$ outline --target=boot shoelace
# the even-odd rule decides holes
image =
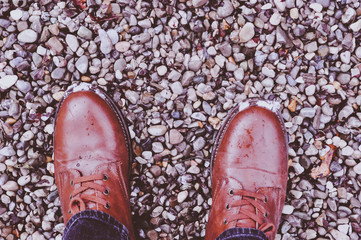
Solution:
[[[224,224],[227,224],[236,221],[247,219],[252,219],[256,224],[256,228],[264,232],[273,231],[275,228],[274,224],[270,223],[265,223],[264,218],[268,218],[269,214],[268,210],[265,208],[264,204],[268,202],[267,197],[262,194],[256,193],[241,189],[235,190],[229,190],[229,195],[233,196],[234,195],[238,195],[243,198],[236,200],[229,204],[226,204],[226,209],[228,210],[234,207],[240,207],[239,214],[231,216],[227,219],[224,219]],[[241,208],[247,206],[251,206],[255,207],[255,212]],[[262,214],[257,214],[259,212]]]
[[[92,209],[95,208],[98,204],[103,205],[106,209],[110,209],[110,203],[103,198],[110,194],[110,190],[108,188],[95,182],[100,180],[103,181],[108,181],[108,176],[104,174],[93,174],[95,175],[83,176],[75,178],[70,182],[71,186],[75,186],[76,184],[80,184],[80,187],[75,187],[70,196],[70,208],[69,213],[75,214],[80,211],[83,211],[87,209],[87,203],[95,203],[95,206],[90,208]],[[94,190],[99,192],[102,194],[94,194],[90,195],[85,192],[89,190]]]

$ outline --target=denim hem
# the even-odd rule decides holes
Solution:
[[[74,233],[78,228],[83,227],[89,227],[89,234],[93,229],[91,223],[95,222],[103,226],[103,228],[107,228],[109,233],[113,236],[117,235],[117,239],[129,239],[129,233],[127,228],[113,217],[106,213],[96,210],[86,210],[77,213],[70,218],[66,225],[63,236],[63,239],[68,239],[68,236]]]
[[[234,227],[236,228],[231,228],[226,230],[219,235],[216,239],[217,240],[269,240],[267,236],[261,231],[257,229],[249,228],[244,228]]]

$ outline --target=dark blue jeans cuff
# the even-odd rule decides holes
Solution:
[[[257,229],[249,228],[241,228],[235,227],[237,228],[231,228],[226,230],[219,235],[216,240],[269,240],[265,234],[261,231]]]
[[[65,240],[78,240],[82,239],[91,240],[129,240],[129,234],[127,228],[114,218],[108,214],[100,211],[92,210],[85,210],[78,213],[71,217],[67,223],[64,231],[63,238]]]

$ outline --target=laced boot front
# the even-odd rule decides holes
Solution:
[[[243,227],[247,226],[250,228],[254,228],[260,230],[264,232],[268,235],[274,232],[275,228],[274,224],[267,222],[267,218],[269,217],[270,213],[267,207],[268,199],[265,195],[241,189],[236,189],[234,190],[230,189],[228,193],[231,196],[236,196],[233,201],[230,201],[230,203],[226,203],[226,210],[230,210],[234,208],[238,213],[231,216],[226,216],[224,220],[224,224],[231,224],[237,227]]]
[[[134,235],[131,218],[129,187],[129,172],[131,156],[131,148],[129,133],[123,116],[115,104],[105,93],[89,84],[82,83],[71,87],[67,91],[64,98],[61,102],[57,112],[54,136],[54,154],[55,176],[65,223],[78,212],[90,209],[104,212],[115,218],[129,230],[130,237],[134,240]]]
[[[111,207],[110,203],[107,198],[110,193],[110,189],[105,184],[108,180],[108,176],[105,174],[93,174],[95,175],[84,176],[75,178],[70,181],[70,185],[74,187],[69,197],[70,199],[69,214],[75,214],[81,211],[88,209],[98,210],[101,209],[105,209],[109,210]]]
[[[242,103],[231,110],[218,133],[212,152],[211,160],[212,164],[212,204],[206,231],[206,240],[214,240],[225,230],[236,227],[257,229],[264,232],[269,239],[273,240],[276,234],[281,215],[286,193],[286,188],[288,173],[287,139],[285,129],[276,103],[259,100],[252,100]]]
[[[283,209],[279,209],[279,205],[283,198],[283,191],[279,188],[260,188],[255,192],[243,189],[242,184],[233,178],[222,178],[216,185],[216,189],[214,189],[213,201],[209,218],[205,239],[209,240],[214,239],[227,229],[236,227],[257,229],[264,232],[269,239],[273,239],[276,233],[280,214],[277,214]]]

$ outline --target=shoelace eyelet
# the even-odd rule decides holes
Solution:
[[[109,195],[110,191],[109,189],[104,189],[106,190],[102,193],[105,195]]]
[[[231,188],[229,191],[229,195],[232,196],[233,196],[233,190]]]
[[[70,195],[69,197],[70,201],[72,199],[72,195]]]
[[[106,181],[107,181],[109,177],[107,176],[109,175],[104,174],[103,180]]]
[[[108,201],[104,207],[107,209],[110,209],[110,203]]]
[[[265,212],[264,215],[265,218],[268,218],[269,214],[268,212]]]
[[[71,187],[72,186],[74,185],[73,180],[70,181],[70,182]]]
[[[226,210],[230,210],[229,204],[227,202],[226,206]]]
[[[227,224],[227,220],[225,218],[224,221],[223,221],[225,225]]]
[[[264,203],[267,203],[268,201],[268,197],[266,196],[265,195]]]
[[[71,214],[71,210],[69,210],[68,213]]]

